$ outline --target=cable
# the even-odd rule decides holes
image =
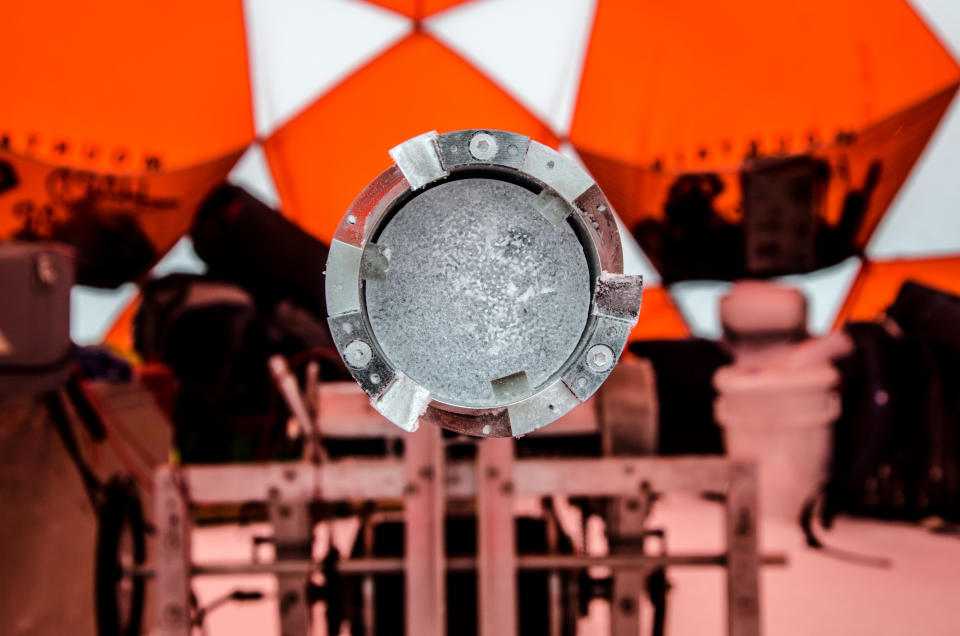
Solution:
[[[881,569],[890,569],[894,563],[888,558],[862,554],[825,545],[816,535],[813,528],[816,504],[822,498],[818,495],[810,498],[805,503],[801,512],[800,522],[808,547],[819,550],[826,555],[844,561],[869,567],[873,567]]]
[[[255,590],[244,590],[236,589],[229,593],[215,599],[202,608],[198,608],[192,622],[194,626],[201,628],[209,613],[231,601],[242,602],[262,600],[266,596],[263,592]]]

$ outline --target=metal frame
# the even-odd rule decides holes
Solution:
[[[332,337],[351,374],[371,399],[374,408],[401,429],[415,431],[421,419],[466,434],[481,437],[507,437],[527,434],[556,420],[587,400],[602,384],[616,364],[639,315],[642,277],[623,275],[622,247],[611,207],[597,185],[575,162],[554,150],[524,136],[497,130],[467,130],[442,134],[430,132],[408,140],[389,151],[395,163],[364,189],[344,216],[332,240],[326,270],[326,300]],[[540,190],[534,206],[554,225],[570,220],[579,236],[592,271],[591,314],[575,350],[546,383],[486,408],[469,408],[443,402],[395,366],[380,348],[365,311],[364,279],[383,280],[387,261],[372,240],[398,206],[428,187],[462,171],[478,169],[535,184]]]
[[[156,516],[158,528],[155,552],[156,633],[168,636],[189,635],[189,577],[245,573],[274,573],[288,590],[319,568],[300,547],[294,552],[279,550],[276,563],[192,563],[190,557],[188,504],[269,502],[279,539],[285,528],[279,506],[296,506],[305,513],[309,501],[366,500],[403,500],[406,525],[406,558],[358,558],[342,560],[337,566],[341,573],[366,574],[403,571],[406,577],[407,633],[428,636],[445,634],[444,572],[477,568],[481,635],[516,634],[516,571],[526,569],[554,571],[604,565],[617,571],[615,598],[632,598],[642,593],[642,574],[656,567],[719,566],[727,570],[728,633],[732,636],[755,636],[760,633],[759,564],[784,562],[783,557],[758,557],[756,469],[752,463],[717,457],[561,459],[514,459],[511,439],[481,441],[476,461],[444,462],[444,451],[438,428],[428,427],[408,437],[406,458],[374,460],[349,459],[319,464],[307,462],[160,468],[156,474]],[[722,554],[648,555],[633,551],[614,551],[607,557],[591,557],[550,554],[516,556],[511,498],[518,495],[615,497],[631,515],[642,514],[647,492],[724,492],[727,548]],[[444,559],[443,526],[445,499],[477,497],[478,556]],[[632,614],[612,622],[614,636],[636,634],[640,624]],[[297,635],[303,624],[296,616],[284,619],[284,634]],[[636,531],[638,524],[621,517],[618,526]],[[301,519],[292,509],[286,519]],[[293,544],[303,534],[293,532]]]

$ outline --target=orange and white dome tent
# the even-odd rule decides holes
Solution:
[[[0,82],[0,158],[9,179],[0,193],[0,240],[53,238],[79,243],[78,267],[96,283],[110,286],[136,275],[169,250],[188,228],[196,205],[214,183],[223,178],[254,137],[241,6],[229,0],[195,3],[179,1],[165,3],[163,11],[112,0],[94,3],[5,3],[0,10],[0,55],[6,61]]]
[[[738,218],[738,173],[745,159],[796,155],[817,157],[837,176],[829,184],[820,218],[825,226],[837,224],[845,196],[866,178],[879,156],[884,168],[855,233],[851,259],[825,272],[792,278],[813,295],[813,306],[836,307],[864,255],[874,256],[875,231],[952,99],[960,78],[956,62],[906,0],[876,0],[867,7],[854,0],[811,1],[802,3],[612,0],[303,0],[286,2],[222,0],[198,4],[168,3],[162,11],[116,2],[90,9],[24,6],[0,9],[16,40],[0,42],[19,67],[10,83],[17,107],[0,105],[0,131],[13,141],[4,157],[91,172],[134,174],[155,191],[162,175],[210,167],[179,194],[185,210],[249,144],[231,176],[325,241],[355,194],[389,163],[388,148],[423,131],[481,127],[514,129],[579,157],[611,198],[627,227],[662,218],[669,186],[683,175],[715,172],[727,188],[715,211],[730,222]],[[702,291],[660,286],[660,275],[626,234],[629,270],[646,274],[645,304],[635,337],[682,337],[690,333],[677,308]],[[906,223],[940,223],[960,197],[951,198],[924,211],[898,201],[877,237],[897,243],[885,227]],[[140,164],[90,163],[78,149],[63,157],[39,148],[54,148],[59,137],[137,156]],[[160,254],[189,223],[188,213],[165,213],[154,244]],[[0,195],[0,231],[9,226],[19,185]],[[946,24],[951,10],[930,0],[915,0],[946,16],[928,15],[931,24]],[[960,229],[955,224],[939,239],[960,253]],[[878,255],[917,255],[915,247],[881,249]],[[29,45],[43,42],[36,64]],[[924,192],[952,184],[925,183]]]

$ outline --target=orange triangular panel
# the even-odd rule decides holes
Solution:
[[[421,19],[460,4],[471,1],[472,0],[364,0],[383,7],[415,19]]]
[[[638,322],[630,335],[630,340],[675,339],[689,337],[690,332],[680,313],[673,303],[667,290],[662,287],[644,287],[641,311]]]
[[[93,272],[96,279],[109,278],[117,282],[106,282],[78,277],[78,282],[108,287],[143,275],[189,229],[196,207],[211,188],[223,180],[239,156],[238,152],[182,170],[132,174],[97,172],[41,162],[0,151],[0,186],[0,240],[57,240],[73,245],[77,250],[77,272]]]
[[[960,256],[917,260],[904,260],[869,262],[863,266],[836,320],[835,326],[839,327],[848,321],[871,321],[882,317],[887,309],[894,301],[901,286],[909,280],[950,293],[960,295]]]
[[[134,350],[133,323],[141,304],[141,296],[138,294],[122,311],[115,319],[107,331],[103,339],[103,343],[130,357],[136,357]]]
[[[957,84],[848,138],[842,137],[817,154],[827,160],[831,166],[832,182],[828,188],[823,214],[825,223],[836,225],[842,216],[845,200],[849,192],[861,189],[872,166],[877,166],[880,174],[876,187],[869,196],[863,219],[859,221],[854,243],[860,249],[864,248],[912,169],[956,94]]]
[[[87,170],[132,172],[148,168],[174,169],[218,158],[249,142],[254,136],[242,8],[240,0],[171,1],[158,4],[108,0],[91,3],[57,0],[53,2],[5,2],[0,5],[0,58],[5,59],[0,104],[0,145],[41,160],[80,166]]]
[[[432,130],[442,132],[470,128],[497,128],[525,134],[554,147],[558,141],[549,128],[474,68],[428,35],[416,32],[361,69],[268,138],[264,147],[282,203],[283,214],[323,240],[330,241],[337,223],[357,194],[378,174],[390,165],[389,149],[411,137]]]
[[[577,148],[646,167],[658,162],[666,168],[706,169],[737,164],[747,153],[795,152],[831,139],[839,132],[856,131],[886,119],[950,87],[960,79],[960,68],[905,0],[842,0],[705,2],[701,0],[598,0],[594,29],[587,54],[570,138]]]
[[[854,228],[850,237],[831,253],[823,253],[812,265],[813,269],[829,266],[864,248],[880,220],[909,174],[954,96],[956,85],[856,134],[844,135],[809,155],[823,166],[823,200],[818,212],[819,223],[825,233],[838,231],[842,218]],[[665,258],[679,256],[656,242],[666,221],[665,212],[672,187],[687,175],[709,175],[716,178],[722,187],[721,193],[712,203],[712,211],[718,218],[717,225],[741,234],[742,210],[741,174],[739,170],[705,171],[652,168],[621,161],[581,149],[579,155],[611,200],[623,220],[660,272],[669,274]],[[872,170],[879,175],[872,189],[864,187]],[[851,195],[864,204],[856,210],[851,209]],[[724,264],[715,263],[715,273],[723,279]]]

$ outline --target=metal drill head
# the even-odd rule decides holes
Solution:
[[[560,417],[591,396],[611,371],[639,314],[640,278],[622,275],[622,252],[610,206],[592,180],[571,160],[525,137],[500,131],[485,130],[421,135],[390,151],[396,163],[362,192],[343,219],[333,241],[327,269],[327,297],[332,335],[352,374],[371,397],[374,407],[401,427],[413,431],[422,419],[473,435],[523,435]]]

